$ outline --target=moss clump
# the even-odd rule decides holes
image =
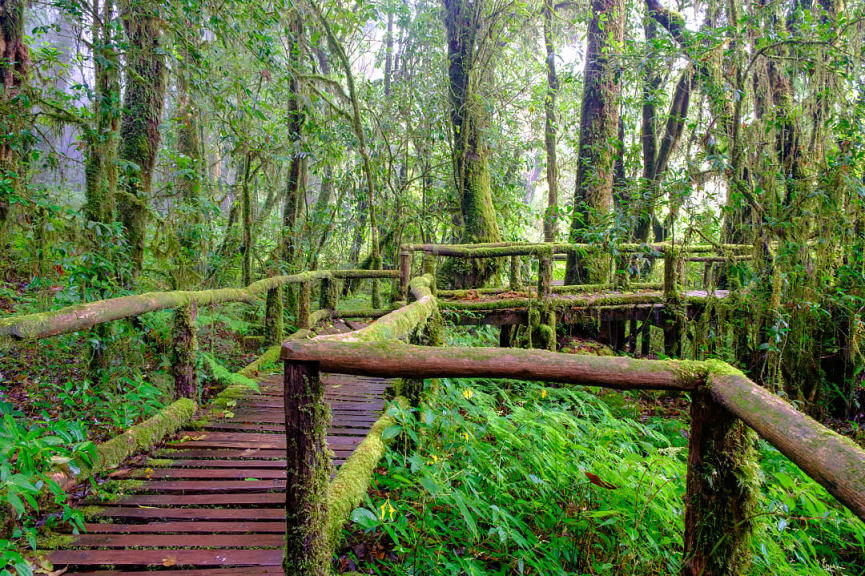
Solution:
[[[97,456],[91,473],[98,473],[115,467],[131,455],[148,450],[166,436],[173,433],[189,422],[198,407],[193,400],[182,397],[152,417],[139,424],[132,427],[126,432],[102,444],[97,447]]]
[[[174,460],[170,459],[158,458],[148,458],[145,464],[149,467],[170,467],[174,464]]]
[[[51,551],[70,547],[77,539],[76,535],[48,531],[47,533],[41,534],[37,540],[37,549],[42,550]]]
[[[373,473],[385,450],[385,443],[381,438],[383,430],[394,423],[393,417],[385,413],[373,426],[366,437],[339,469],[329,488],[328,496],[330,507],[330,513],[328,533],[331,542],[334,546],[339,538],[342,528],[348,520],[353,509],[359,505],[371,482]],[[410,403],[406,398],[396,397],[394,403],[404,408]]]

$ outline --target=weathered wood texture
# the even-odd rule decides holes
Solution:
[[[745,376],[722,363],[709,361],[709,372],[708,383],[713,399],[733,414],[740,418],[827,490],[861,519],[865,522],[865,451],[851,440],[832,431],[796,409],[780,398],[754,383]]]
[[[111,477],[118,483],[119,498],[106,504],[96,499],[84,503],[102,507],[88,519],[86,535],[70,536],[66,549],[46,553],[56,568],[70,567],[69,574],[84,572],[92,574],[102,566],[114,568],[101,574],[114,574],[151,569],[176,576],[199,575],[283,574],[282,563],[285,540],[286,463],[283,384],[279,376],[262,379],[258,393],[252,391],[230,408],[232,414],[216,413],[201,429],[180,431],[173,442],[163,443],[154,450],[155,459],[146,459],[115,470]],[[326,434],[338,471],[364,441],[384,406],[383,397],[388,381],[381,379],[331,374],[324,377],[324,399],[331,408],[332,420]]]
[[[655,361],[615,357],[601,357],[574,355],[535,350],[488,348],[454,348],[413,346],[397,342],[349,342],[319,339],[302,342],[289,342],[282,347],[281,358],[288,361],[320,361],[322,370],[363,375],[414,378],[457,377],[488,377],[602,386],[620,389],[651,389],[692,390],[707,383],[715,401],[733,415],[741,419],[782,452],[860,518],[865,520],[865,452],[854,443],[816,422],[722,362]]]
[[[397,342],[350,342],[318,339],[287,343],[283,346],[281,358],[286,361],[318,361],[323,371],[354,374],[411,378],[459,377],[492,377],[527,380],[538,380],[568,384],[593,385],[621,389],[691,390],[705,375],[699,363],[684,361],[656,361],[617,357],[603,357],[556,353],[542,350],[485,348],[433,347],[414,346]]]
[[[201,305],[235,302],[255,303],[270,289],[288,284],[295,284],[328,278],[398,278],[399,270],[335,270],[306,272],[299,274],[266,278],[253,283],[245,288],[232,288],[197,291],[152,292],[138,295],[126,296],[67,307],[52,311],[16,316],[0,320],[0,337],[10,337],[23,340],[37,339],[84,330],[105,322],[134,317],[146,313],[196,304]]]
[[[463,245],[453,244],[418,244],[402,246],[407,251],[420,251],[434,255],[467,258],[479,258],[539,255],[553,250],[553,254],[575,254],[579,255],[609,251],[611,247],[598,244],[556,243],[492,243]],[[716,246],[706,244],[702,245],[689,245],[681,248],[689,254],[716,253],[720,251],[736,254],[741,254],[753,251],[753,246],[732,244]],[[660,257],[665,249],[672,246],[668,243],[658,243],[644,244],[624,243],[615,246],[617,253],[645,253]]]
[[[318,362],[286,363],[284,385],[285,442],[287,463],[286,472],[285,522],[286,526],[284,569],[286,574],[296,574],[304,576],[327,576],[331,553],[328,543],[327,527],[328,515],[327,491],[331,465],[326,434],[330,413],[323,401],[324,387],[320,379]]]

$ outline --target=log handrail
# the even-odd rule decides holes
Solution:
[[[85,330],[102,323],[138,316],[142,314],[194,304],[201,305],[235,302],[254,303],[270,289],[292,284],[304,284],[315,280],[334,279],[381,278],[399,278],[400,270],[322,270],[272,277],[259,280],[244,288],[229,288],[195,291],[175,291],[153,292],[125,296],[69,306],[55,310],[14,316],[0,320],[0,337],[10,337],[17,340],[33,340]]]
[[[403,252],[422,252],[437,256],[443,256],[467,258],[494,258],[514,256],[529,256],[547,253],[558,254],[581,254],[606,251],[614,247],[620,254],[634,254],[651,252],[660,257],[664,251],[672,248],[679,249],[689,254],[701,254],[727,252],[738,256],[754,251],[753,245],[733,244],[712,245],[708,244],[682,245],[669,243],[651,243],[647,244],[627,243],[610,245],[570,243],[491,243],[462,245],[456,244],[409,244],[402,247]]]
[[[319,338],[314,340],[285,343],[281,352],[281,360],[287,363],[316,362],[321,370],[362,375],[414,378],[449,377],[486,377],[590,385],[621,389],[663,389],[689,391],[707,388],[714,400],[753,429],[803,470],[865,522],[865,452],[854,443],[798,411],[780,398],[760,387],[734,368],[720,361],[660,361],[575,355],[544,351],[491,348],[458,348],[413,346],[399,342],[358,342]]]

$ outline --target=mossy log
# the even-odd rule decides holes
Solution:
[[[568,384],[590,385],[621,389],[690,390],[705,379],[705,367],[699,362],[642,360],[623,357],[599,357],[558,353],[541,350],[414,346],[395,341],[340,341],[322,337],[306,341],[285,343],[280,357],[285,361],[298,362],[318,361],[322,371],[372,376],[412,378],[464,377],[481,377],[547,381]]]
[[[434,280],[431,276],[422,276],[412,280],[409,284],[409,294],[414,301],[380,318],[375,322],[364,328],[352,332],[318,337],[314,340],[329,340],[347,342],[358,342],[385,341],[406,339],[424,325],[433,314],[437,307],[437,302],[430,289]]]
[[[337,544],[343,527],[349,519],[352,511],[359,506],[371,483],[374,471],[385,452],[385,442],[382,438],[382,431],[394,423],[394,418],[386,412],[374,424],[365,438],[340,467],[330,485],[328,495],[330,508],[328,534],[333,547]],[[405,408],[409,405],[408,399],[395,397],[393,403]]]
[[[644,293],[628,293],[596,294],[563,298],[551,297],[544,302],[554,309],[611,306],[628,306],[640,304],[660,304],[664,302],[663,295],[658,292],[648,292]],[[470,311],[499,310],[517,308],[525,308],[537,304],[537,299],[522,297],[524,298],[509,298],[494,300],[462,301],[444,301],[440,303],[441,310]]]
[[[408,245],[403,248],[409,251],[419,251],[438,256],[446,256],[464,258],[491,258],[517,256],[536,256],[547,253],[551,250],[553,254],[574,254],[579,255],[602,252],[631,253],[652,253],[656,256],[661,256],[665,250],[673,246],[668,243],[654,243],[648,244],[628,243],[611,246],[599,244],[561,243],[490,243],[488,244],[451,245],[445,244],[422,244]],[[721,253],[743,254],[753,251],[753,245],[722,244],[717,246],[706,244],[700,244],[681,247],[690,254]]]
[[[709,372],[708,384],[713,399],[731,413],[741,419],[826,489],[857,516],[865,522],[865,451],[850,439],[835,433],[799,411],[777,396],[757,385],[740,372],[720,361],[709,360],[704,362]]]
[[[337,310],[334,315],[334,317],[347,319],[356,318],[380,318],[399,308],[389,307],[387,308],[358,308]]]
[[[32,340],[84,330],[101,323],[138,316],[145,313],[197,304],[204,305],[232,302],[256,303],[268,290],[289,284],[298,284],[326,278],[339,278],[398,277],[398,271],[364,270],[341,270],[337,271],[314,271],[262,279],[244,288],[231,288],[197,291],[183,291],[153,292],[137,295],[126,296],[67,307],[52,311],[15,316],[0,320],[0,337],[10,337],[20,340]]]
[[[111,469],[117,466],[127,458],[142,451],[147,450],[167,436],[187,425],[197,409],[196,402],[187,398],[181,398],[163,409],[150,418],[132,427],[125,432],[97,446],[95,459],[92,466],[82,466],[76,474],[67,466],[58,467],[51,474],[51,478],[65,491],[69,491],[77,484],[86,480],[94,475]],[[17,514],[10,506],[3,504],[0,510],[5,513],[0,514],[0,538],[11,538],[11,534]],[[53,503],[53,494],[46,489],[37,497],[42,511]]]

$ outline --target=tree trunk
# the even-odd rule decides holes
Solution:
[[[202,185],[204,178],[204,165],[200,135],[199,109],[190,87],[190,76],[196,68],[195,55],[196,46],[190,46],[186,38],[179,38],[178,43],[182,60],[176,73],[177,93],[177,107],[176,116],[179,159],[175,167],[180,209],[178,227],[180,250],[175,277],[179,287],[191,287],[203,276],[204,233],[201,201]]]
[[[241,186],[242,237],[242,285],[247,286],[252,282],[253,268],[252,259],[254,238],[252,236],[252,196],[250,178],[251,180],[251,152],[246,150],[244,156],[244,165]]]
[[[164,48],[161,41],[163,24],[158,15],[159,6],[147,0],[124,0],[121,6],[121,14],[129,48],[126,53],[127,70],[121,127],[120,157],[127,165],[123,189],[118,200],[119,217],[124,227],[131,258],[130,265],[133,278],[141,269],[143,264],[148,207],[152,184],[152,177],[160,141],[159,125],[161,120],[165,93],[165,63]]]
[[[87,140],[87,156],[85,164],[85,189],[86,199],[84,209],[85,218],[89,221],[108,225],[114,221],[118,179],[117,168],[117,155],[120,115],[119,99],[120,95],[119,63],[111,19],[114,5],[112,0],[106,0],[100,5],[100,0],[95,0],[93,4],[94,18],[92,34],[94,39],[93,52],[95,86],[94,105],[95,128],[93,134]]]
[[[6,0],[0,4],[0,91],[0,128],[4,137],[0,142],[0,178],[3,182],[0,192],[0,240],[9,215],[10,207],[10,197],[16,195],[22,186],[21,161],[18,144],[28,113],[26,98],[19,98],[27,83],[30,65],[29,50],[25,43],[24,16],[25,0]]]
[[[613,201],[612,195],[614,170],[617,146],[612,145],[617,138],[620,90],[615,53],[623,39],[625,10],[623,0],[592,0],[592,19],[589,27],[582,104],[574,212],[570,233],[570,241],[589,240],[598,236],[606,237],[604,230]],[[594,283],[607,283],[610,275],[604,259],[597,259],[587,267],[573,254],[569,254],[567,263],[565,284],[573,284],[587,280]]]
[[[544,136],[547,160],[547,173],[548,195],[547,207],[544,220],[544,241],[549,242],[555,242],[557,229],[558,179],[556,142],[557,136],[557,98],[559,83],[556,70],[555,35],[551,0],[545,0],[543,11],[544,21],[544,37],[546,53],[547,85],[547,93],[545,101],[545,117]]]
[[[477,91],[483,83],[480,79],[489,76],[488,63],[478,54],[482,51],[478,44],[484,39],[477,37],[484,28],[484,0],[444,0],[444,19],[448,42],[448,64],[453,144],[453,164],[455,181],[460,201],[462,220],[460,243],[500,242],[501,237],[497,223],[490,182],[489,151],[486,135],[489,118],[484,106],[477,101],[484,96]],[[454,284],[458,287],[483,284],[498,269],[495,259],[471,261],[470,269],[454,270]]]

